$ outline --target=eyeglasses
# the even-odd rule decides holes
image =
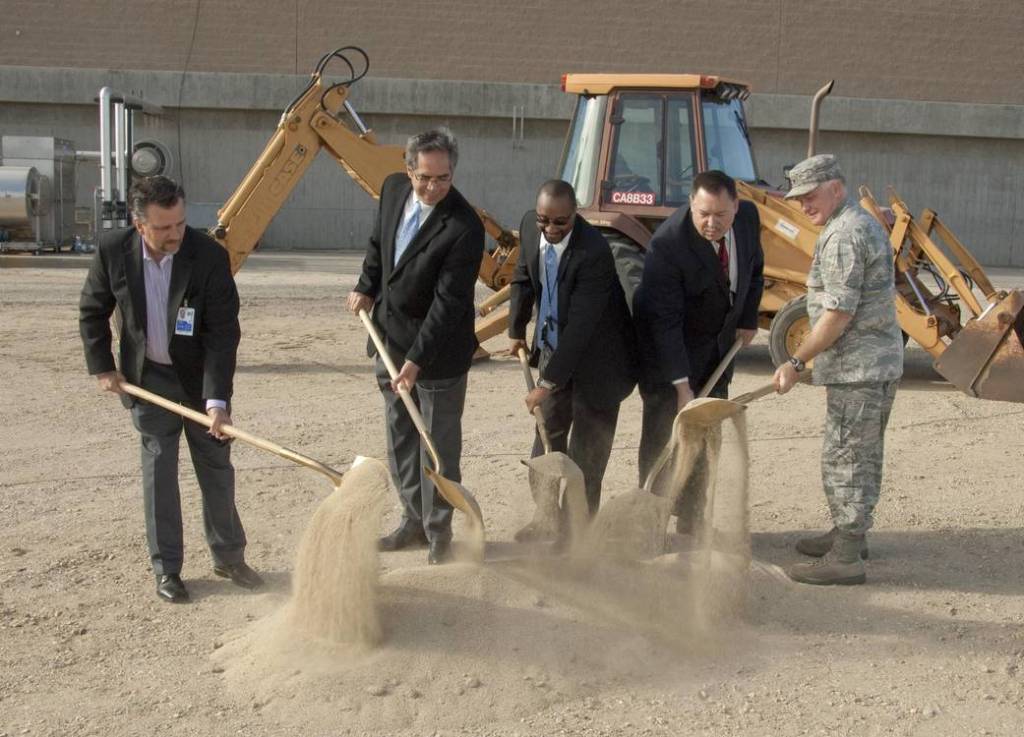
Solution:
[[[535,221],[538,226],[542,228],[550,226],[558,227],[559,228],[568,226],[573,220],[574,215],[564,217],[551,219],[541,216],[537,216]]]
[[[412,173],[411,175],[414,180],[419,183],[429,185],[432,183],[440,186],[448,184],[452,181],[452,177],[451,173],[437,176],[433,176],[416,173]]]

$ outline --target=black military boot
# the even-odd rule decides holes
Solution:
[[[821,535],[811,537],[801,538],[797,543],[795,547],[798,552],[805,555],[819,558],[824,556],[832,549],[838,530],[834,526],[832,529]],[[860,554],[861,558],[866,561],[869,556],[866,541]]]
[[[815,585],[856,585],[865,583],[866,577],[862,554],[865,544],[864,535],[852,536],[836,533],[831,550],[818,560],[812,562],[795,564],[787,569],[786,573],[793,581]]]

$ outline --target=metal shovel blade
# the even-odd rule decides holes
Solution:
[[[750,403],[775,392],[774,384],[769,383],[747,393],[735,397],[731,400],[718,398],[702,397],[692,400],[677,414],[676,422],[683,422],[694,425],[711,425],[719,423],[745,410]],[[811,381],[812,374],[808,371],[797,378],[796,383],[802,383]]]
[[[686,404],[682,410],[677,414],[678,421],[699,425],[715,425],[745,410],[747,405],[725,399],[704,397],[695,399]]]
[[[1020,339],[1024,331],[1024,294],[1014,289],[1007,296],[984,312],[980,318],[968,322],[934,363],[935,368],[941,375],[966,394],[983,399],[1017,402],[1024,402],[1024,348]]]
[[[470,491],[460,483],[454,481],[439,474],[433,469],[429,467],[424,467],[424,471],[442,496],[451,506],[467,515],[470,519],[474,527],[483,527],[482,515],[479,505]]]
[[[583,473],[577,464],[564,453],[552,450],[542,411],[537,406],[534,410],[537,431],[541,439],[544,450],[543,454],[524,461],[530,470],[529,477],[531,495],[536,505],[533,520],[515,533],[515,539],[520,542],[551,539],[557,539],[562,519],[568,522],[568,533],[572,541],[579,541],[588,517]],[[528,391],[533,391],[535,384],[525,350],[521,348],[517,352]],[[565,515],[560,509],[561,497],[564,489]]]

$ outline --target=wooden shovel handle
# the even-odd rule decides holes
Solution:
[[[440,458],[423,418],[407,389],[399,387],[398,392],[413,422],[424,441],[434,466],[434,470],[438,476],[444,476],[444,472],[441,466]],[[392,381],[398,376],[399,372],[366,310],[359,310],[358,314],[388,371]]]
[[[741,338],[737,338],[724,357],[720,362],[711,376],[704,385],[697,396],[697,398],[707,397],[743,345]]]
[[[743,394],[729,400],[741,404],[746,404],[766,396],[774,392],[775,388],[774,383],[769,383],[750,392]],[[797,378],[796,384],[806,382],[810,380],[812,375],[811,372],[805,372]]]
[[[551,453],[551,444],[544,421],[542,409],[539,406],[534,408],[533,413],[536,423],[537,428],[545,453]],[[524,374],[524,378],[529,391],[535,390],[535,384],[529,364],[527,355],[525,349],[519,348],[517,354]]]
[[[343,474],[320,462],[285,447],[246,432],[231,425],[222,425],[220,429],[223,434],[239,440],[321,473],[336,483],[342,479]],[[212,419],[207,415],[126,382],[122,381],[119,387],[126,393],[167,410],[208,428],[212,426]]]

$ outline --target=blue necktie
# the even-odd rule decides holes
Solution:
[[[545,283],[543,287],[538,318],[538,328],[542,343],[552,350],[557,349],[558,295],[558,257],[554,246],[549,244],[546,249],[544,258],[545,268]]]
[[[394,263],[397,264],[404,252],[415,236],[419,228],[420,208],[420,203],[416,202],[412,213],[402,227],[396,238]]]

